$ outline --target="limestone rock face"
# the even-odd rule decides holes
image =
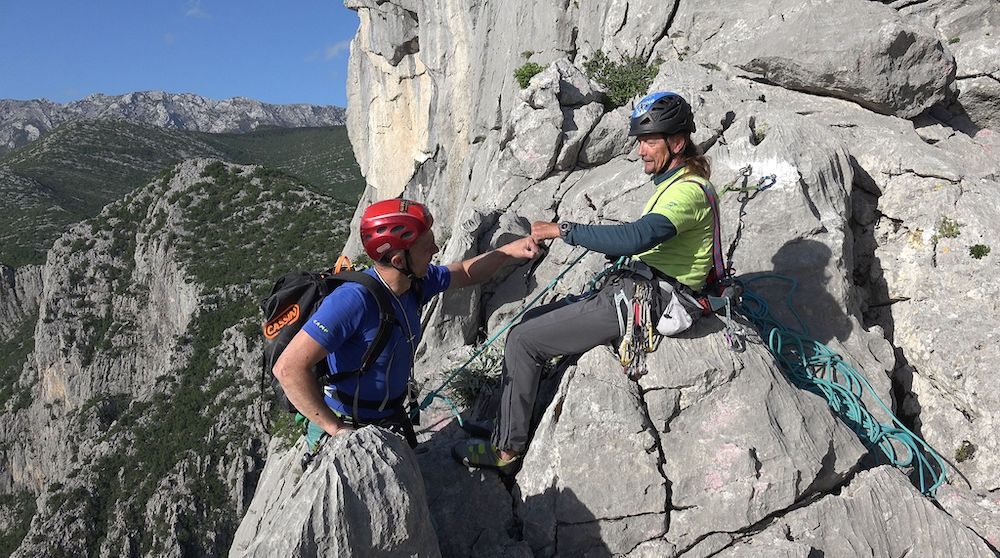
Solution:
[[[1000,493],[995,492],[974,491],[951,485],[942,488],[938,493],[937,500],[944,510],[956,519],[979,535],[991,546],[995,549],[1000,548]]]
[[[925,556],[995,556],[994,551],[976,534],[926,500],[915,496],[913,488],[902,475],[888,467],[880,467],[860,474],[838,496],[828,496],[805,508],[792,512],[761,533],[760,537],[766,540],[783,536],[787,539],[801,541],[828,556],[898,556],[910,552]],[[743,556],[734,550],[726,556]]]
[[[0,339],[7,339],[13,336],[14,332],[33,314],[37,311],[42,291],[42,266],[24,266],[16,269],[0,264]]]
[[[290,449],[274,453],[263,473],[254,498],[235,537],[230,556],[364,556],[381,557],[440,556],[434,529],[430,521],[422,478],[414,454],[402,438],[376,427],[367,427],[353,433],[329,439],[306,470],[302,471],[300,459],[306,445],[301,441]]]
[[[784,88],[851,100],[876,112],[909,118],[916,116],[947,97],[948,90],[955,78],[955,61],[931,30],[904,19],[889,7],[868,0],[793,2],[779,0],[773,2],[717,5],[708,3],[682,3],[677,14],[676,25],[671,28],[671,40],[676,32],[678,40],[669,42],[677,57],[707,64],[725,63],[744,69]]]
[[[995,3],[985,0],[968,1],[960,0],[934,0],[925,2],[894,2],[890,4],[898,9],[900,13],[935,29],[942,42],[954,56],[957,65],[956,82],[959,93],[957,101],[976,127],[1000,130],[1000,50],[997,37],[1000,32],[1000,14]]]
[[[439,219],[443,263],[462,259],[496,244],[505,221],[563,220],[590,224],[634,221],[651,191],[626,131],[630,106],[610,108],[582,68],[598,52],[663,60],[649,90],[677,91],[693,104],[698,130],[693,139],[708,153],[721,203],[724,249],[736,271],[776,318],[834,351],[867,379],[862,401],[876,421],[912,428],[948,461],[948,479],[968,478],[977,492],[937,509],[910,487],[876,447],[867,447],[821,397],[792,386],[749,323],[746,352],[729,351],[721,322],[711,316],[682,338],[664,340],[648,360],[650,373],[635,383],[625,379],[615,358],[600,347],[563,365],[543,383],[534,438],[515,480],[492,482],[449,462],[448,446],[465,437],[442,403],[424,411],[421,462],[433,517],[460,527],[437,530],[443,555],[459,556],[530,552],[535,555],[728,556],[903,554],[907,529],[927,529],[917,546],[927,555],[948,555],[947,539],[972,556],[995,552],[988,508],[998,489],[996,390],[987,389],[998,357],[994,270],[1000,208],[988,193],[998,189],[1000,141],[990,128],[994,95],[987,87],[973,102],[976,81],[992,73],[995,6],[987,2],[800,2],[734,3],[568,2],[558,8],[518,2],[459,4],[444,2],[353,2],[363,21],[351,58],[356,78],[348,113],[352,142],[371,185],[367,200],[402,194],[428,202]],[[472,351],[467,345],[498,331],[535,295],[542,303],[580,291],[607,261],[555,240],[542,261],[509,268],[498,279],[471,292],[449,292],[430,304],[417,374],[433,389]],[[398,141],[371,124],[371,115],[391,115],[403,136],[415,121],[427,124],[418,139],[386,152],[386,142]],[[493,522],[459,513],[470,499],[505,508],[504,486],[515,508]],[[513,71],[530,60],[544,67],[522,91],[513,79]],[[375,37],[405,37],[407,49],[368,46]],[[487,397],[468,412],[487,419],[493,413]],[[376,12],[396,18],[388,28],[375,31]],[[844,546],[835,533],[855,532],[854,546]],[[823,530],[810,532],[822,516]]]
[[[559,59],[551,67],[532,78],[532,86],[522,92],[523,102],[517,105],[511,115],[511,121],[502,140],[501,168],[512,174],[535,180],[541,179],[554,170],[563,171],[576,167],[583,142],[603,115],[602,96],[596,85],[566,59]]]

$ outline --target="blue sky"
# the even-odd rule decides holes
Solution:
[[[45,99],[62,103],[79,99],[93,93],[120,94],[134,91],[161,90],[176,93],[194,93],[217,100],[241,95],[270,103],[303,103],[346,106],[346,80],[349,43],[358,28],[357,13],[344,8],[342,0],[294,0],[287,2],[260,0],[0,0],[0,99]]]

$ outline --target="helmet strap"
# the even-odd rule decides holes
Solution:
[[[399,269],[406,275],[406,277],[412,281],[416,281],[418,279],[412,269],[411,257],[410,256],[410,252],[408,249],[404,251],[405,266],[403,269]]]
[[[657,169],[652,175],[657,175],[665,172],[670,169],[672,163],[674,159],[678,154],[673,152],[670,147],[668,142],[666,146],[669,156],[661,168]]]
[[[677,152],[675,152],[671,149],[669,141],[666,135],[663,135],[666,144],[665,147],[669,154],[669,156],[662,167],[652,174],[654,175],[663,173],[671,169],[671,165],[674,159],[682,155],[686,149],[687,145]],[[690,141],[689,137],[688,141]]]

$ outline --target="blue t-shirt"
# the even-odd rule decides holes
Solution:
[[[331,395],[334,389],[343,401],[352,401],[357,390],[358,399],[373,402],[389,401],[405,394],[412,365],[412,356],[421,338],[419,307],[415,291],[411,289],[398,298],[387,292],[396,320],[385,348],[370,371],[361,377],[359,390],[357,376],[353,375],[325,388],[325,401],[331,409],[345,415],[354,416],[353,405],[344,403]],[[363,356],[377,334],[379,323],[378,304],[363,285],[355,283],[344,283],[324,299],[303,330],[328,351],[327,361],[332,372],[359,370]],[[445,290],[450,286],[451,275],[447,267],[431,265],[426,276],[421,280],[424,301]],[[395,410],[387,404],[382,411],[358,407],[358,419],[375,419],[390,416]],[[378,280],[373,268],[364,271]]]

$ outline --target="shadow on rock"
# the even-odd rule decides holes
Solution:
[[[443,557],[528,557],[543,555],[533,551],[522,528],[523,523],[517,514],[519,509],[535,510],[535,519],[542,501],[537,497],[529,498],[530,504],[518,502],[520,493],[515,476],[504,476],[492,470],[470,469],[458,463],[451,455],[452,446],[471,436],[452,415],[427,417],[427,425],[419,436],[422,443],[417,449],[417,456],[426,488],[428,505]],[[571,516],[575,525],[559,526],[574,537],[600,541],[599,527],[593,518],[570,493],[545,497]],[[576,360],[564,359],[549,369],[541,382],[532,424],[532,433],[554,397],[564,372]],[[478,427],[477,436],[489,437],[499,402],[499,387],[482,394],[465,421]],[[530,521],[529,529],[533,534],[538,521]],[[597,556],[610,555],[606,552]]]
[[[772,257],[773,268],[772,272],[747,274],[740,277],[746,286],[748,292],[759,297],[764,302],[772,317],[789,329],[798,330],[823,343],[828,343],[833,339],[844,341],[850,336],[853,326],[844,309],[844,304],[829,291],[834,287],[830,270],[835,269],[830,248],[821,242],[808,239],[797,239],[783,245]]]
[[[547,490],[542,494],[529,497],[517,505],[515,513],[523,539],[529,544],[534,555],[542,557],[557,556],[584,556],[588,558],[600,558],[612,556],[612,553],[603,540],[601,530],[601,523],[570,489],[557,489],[553,487]]]

